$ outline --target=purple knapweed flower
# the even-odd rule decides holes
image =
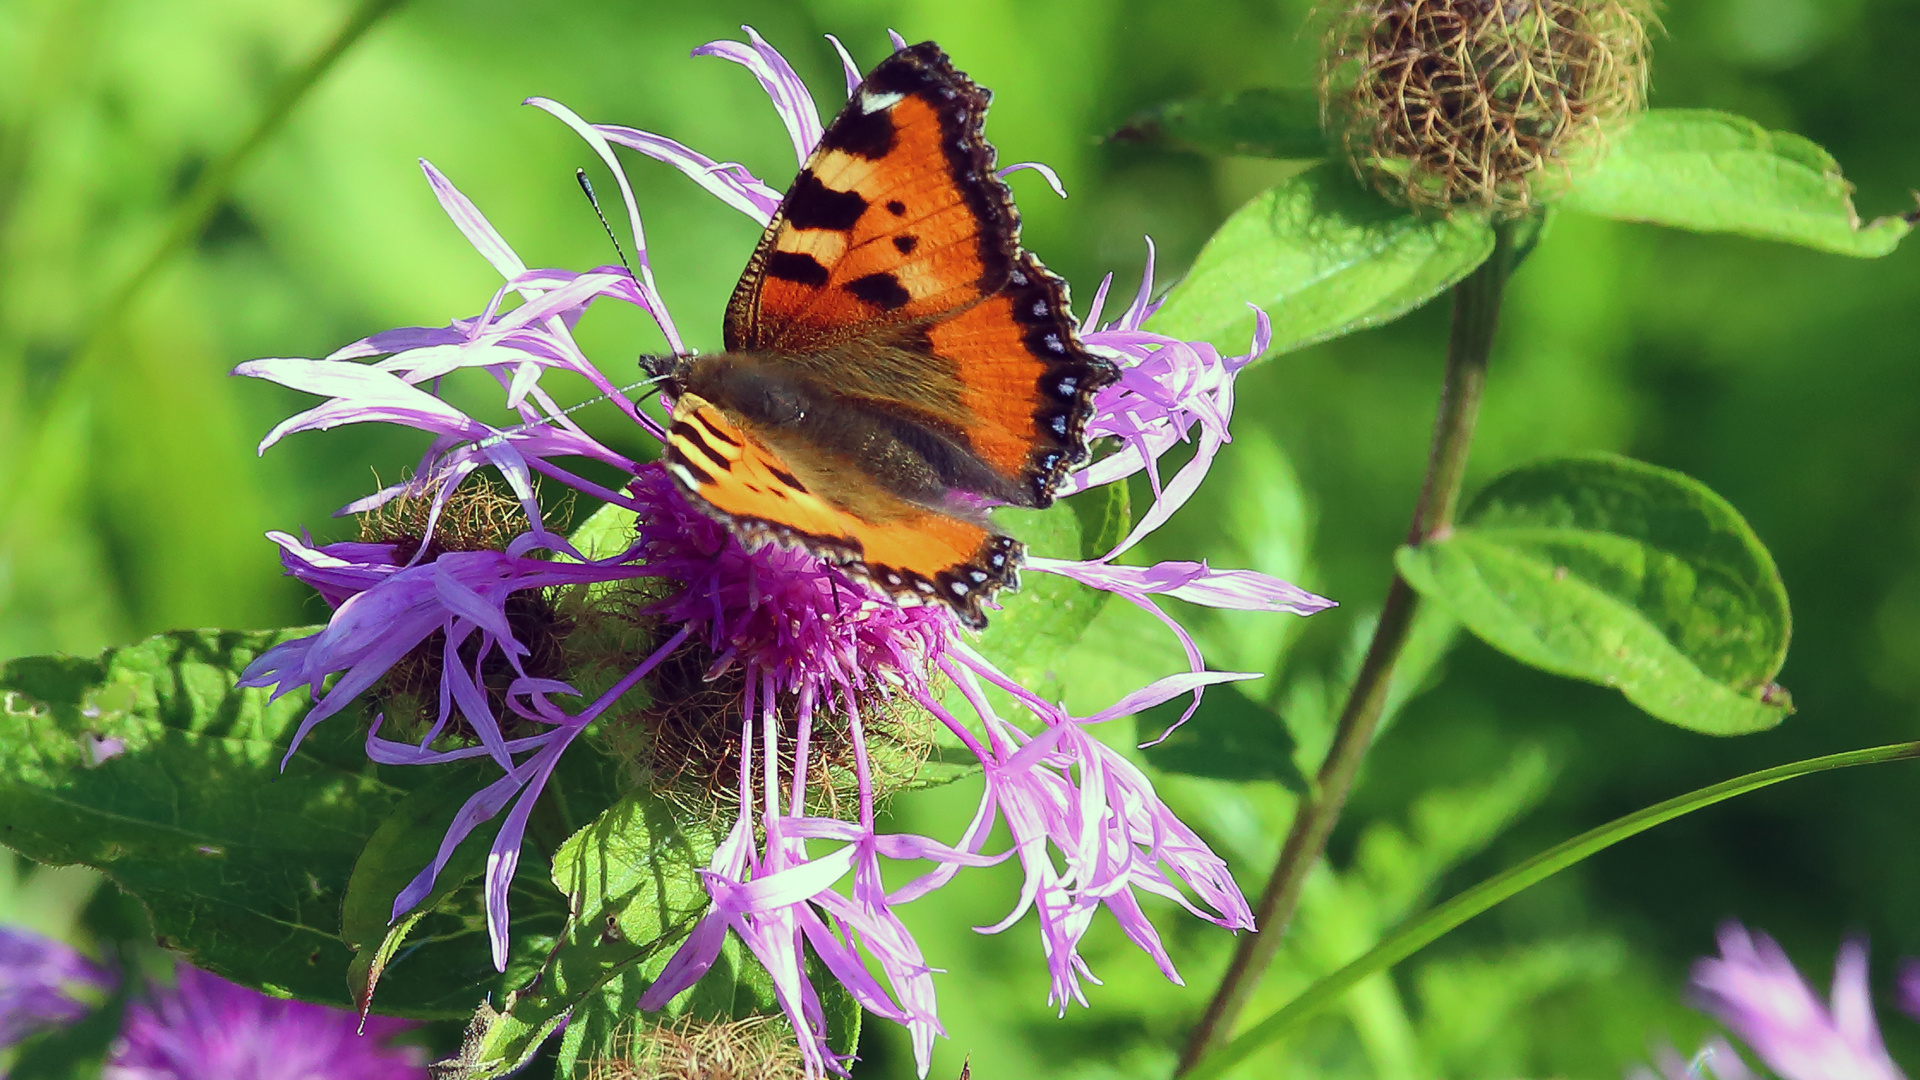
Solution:
[[[1908,959],[1902,963],[1897,983],[1897,1003],[1900,1009],[1913,1018],[1920,1019],[1920,960]]]
[[[368,736],[368,752],[380,763],[425,764],[486,755],[503,773],[463,808],[432,864],[395,900],[396,917],[424,898],[455,845],[505,809],[484,880],[496,964],[506,965],[508,890],[529,813],[560,755],[596,717],[683,646],[741,687],[737,804],[731,826],[702,875],[712,905],[638,1004],[656,1010],[694,984],[713,963],[729,930],[766,966],[811,1075],[847,1068],[825,1043],[824,1009],[802,961],[808,948],[867,1011],[907,1027],[923,1077],[939,1025],[930,968],[895,909],[947,883],[963,868],[1018,858],[1026,881],[1010,913],[983,931],[1000,932],[1035,910],[1056,1004],[1085,1000],[1079,941],[1103,907],[1172,980],[1179,977],[1137,895],[1145,890],[1233,931],[1252,927],[1251,911],[1222,860],[1167,808],[1142,770],[1091,735],[1090,728],[1182,696],[1250,674],[1207,671],[1195,641],[1158,603],[1163,596],[1214,607],[1310,614],[1331,602],[1266,575],[1181,561],[1139,567],[1117,561],[1194,494],[1229,434],[1235,374],[1268,347],[1266,316],[1244,356],[1146,331],[1153,282],[1151,260],[1135,300],[1114,323],[1098,324],[1108,284],[1102,284],[1081,336],[1120,369],[1120,380],[1100,392],[1089,434],[1118,444],[1067,479],[1064,495],[1145,473],[1155,497],[1125,539],[1097,560],[1029,558],[1024,566],[1123,597],[1158,616],[1181,641],[1190,669],[1163,677],[1084,718],[1023,688],[972,646],[954,614],[940,606],[904,606],[827,561],[777,545],[751,549],[683,496],[659,464],[638,464],[597,442],[542,390],[541,376],[556,368],[586,377],[648,435],[663,435],[580,350],[570,330],[587,306],[604,299],[636,305],[653,317],[675,354],[689,352],[656,289],[638,208],[613,146],[624,146],[671,165],[763,226],[782,196],[738,164],[718,162],[664,137],[624,126],[590,124],[553,100],[529,99],[579,133],[614,173],[634,240],[636,269],[529,270],[469,200],[426,162],[427,179],[454,223],[506,280],[481,314],[443,328],[406,328],[372,336],[322,359],[258,359],[235,369],[327,398],[272,429],[260,449],[295,431],[372,421],[400,423],[435,435],[414,477],[346,508],[365,512],[401,496],[431,496],[427,530],[462,480],[490,463],[522,502],[531,529],[499,551],[425,553],[427,545],[313,544],[275,532],[288,572],[314,586],[335,609],[325,631],[275,648],[246,671],[246,685],[310,688],[317,701],[294,741],[346,705],[434,633],[445,633],[437,720],[416,744]],[[567,682],[528,672],[504,603],[519,591],[650,578],[648,615],[670,634],[614,686],[574,714],[551,699],[579,693]],[[979,759],[986,783],[976,815],[954,843],[879,831],[863,711],[886,701],[918,706]],[[544,528],[532,483],[535,474],[635,513],[637,530],[625,551],[587,557]],[[748,42],[717,41],[695,51],[745,65],[766,89],[802,162],[824,130],[811,95],[782,57],[748,28]],[[809,763],[815,732],[827,725],[851,747],[859,800],[853,821],[811,812],[807,793],[824,782]],[[505,428],[476,421],[438,395],[439,379],[465,368],[487,372],[522,422]],[[522,734],[509,738],[482,687],[482,663],[513,672],[502,698]],[[619,490],[594,484],[556,461],[572,456],[601,462],[631,477]],[[882,883],[881,860],[930,860],[934,869],[890,892]],[[1160,475],[1161,455],[1185,441],[1196,451],[1171,478]],[[1009,694],[1030,725],[998,714],[986,687]],[[436,743],[457,715],[479,745]],[[996,822],[1013,836],[1009,852],[982,852]],[[939,690],[955,686],[965,709],[949,709]],[[852,90],[860,72],[836,40]],[[1027,163],[1000,170],[1035,169],[1058,191],[1051,169]]]
[[[1701,959],[1694,966],[1691,982],[1695,1004],[1725,1025],[1733,1035],[1782,1080],[1904,1080],[1904,1075],[1889,1057],[1878,1030],[1871,1004],[1866,945],[1860,940],[1847,941],[1837,955],[1830,1004],[1822,1003],[1777,943],[1764,933],[1752,933],[1738,923],[1728,923],[1719,930],[1720,956]],[[1730,1048],[1713,1056],[1709,1066],[1717,1080],[1742,1080],[1750,1074]]]
[[[350,1012],[307,1003],[274,998],[185,965],[179,965],[174,988],[157,990],[132,1004],[102,1074],[104,1080],[421,1080],[428,1076],[425,1051],[418,1046],[390,1045],[392,1037],[415,1026],[407,1021],[377,1017],[360,1018]]]
[[[43,1028],[71,1024],[86,1015],[112,987],[116,981],[111,973],[63,942],[17,927],[0,926],[0,1053]]]

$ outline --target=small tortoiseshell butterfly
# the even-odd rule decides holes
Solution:
[[[745,542],[795,545],[848,568],[899,599],[944,602],[971,628],[985,626],[981,602],[1002,587],[1015,587],[1023,546],[988,522],[988,506],[1048,507],[1068,469],[1087,459],[1086,431],[1095,392],[1118,378],[1113,366],[1082,347],[1064,285],[1018,244],[1019,218],[982,131],[990,94],[953,68],[945,54],[930,42],[897,51],[866,76],[801,169],[755,249],[727,308],[723,354],[642,359],[673,404],[665,462],[684,490]]]

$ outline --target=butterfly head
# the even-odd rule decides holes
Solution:
[[[670,397],[677,397],[684,387],[685,378],[694,359],[691,355],[670,354],[642,355],[638,358],[638,365],[641,371]]]

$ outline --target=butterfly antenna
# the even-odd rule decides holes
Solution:
[[[513,428],[500,431],[475,442],[475,445],[482,448],[502,443],[514,436],[544,425],[554,423],[573,413],[603,401],[611,400],[614,394],[603,393],[568,407],[555,414],[523,423]],[[622,396],[635,389],[659,382],[660,376],[652,376],[616,389],[616,393]]]
[[[616,235],[600,206],[589,178],[583,168],[576,168],[576,179],[614,248],[622,266],[626,269],[631,279],[636,276],[628,261]]]

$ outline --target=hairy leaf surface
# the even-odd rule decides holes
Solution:
[[[1711,734],[1737,734],[1773,727],[1791,711],[1789,698],[1773,681],[1784,661],[1790,630],[1787,596],[1771,557],[1736,510],[1703,485],[1677,473],[1610,454],[1531,463],[1496,479],[1475,501],[1461,526],[1445,539],[1401,549],[1395,561],[1412,586],[1447,609],[1484,640],[1523,662],[1552,672],[1617,688],[1638,706],[1664,721]]]

